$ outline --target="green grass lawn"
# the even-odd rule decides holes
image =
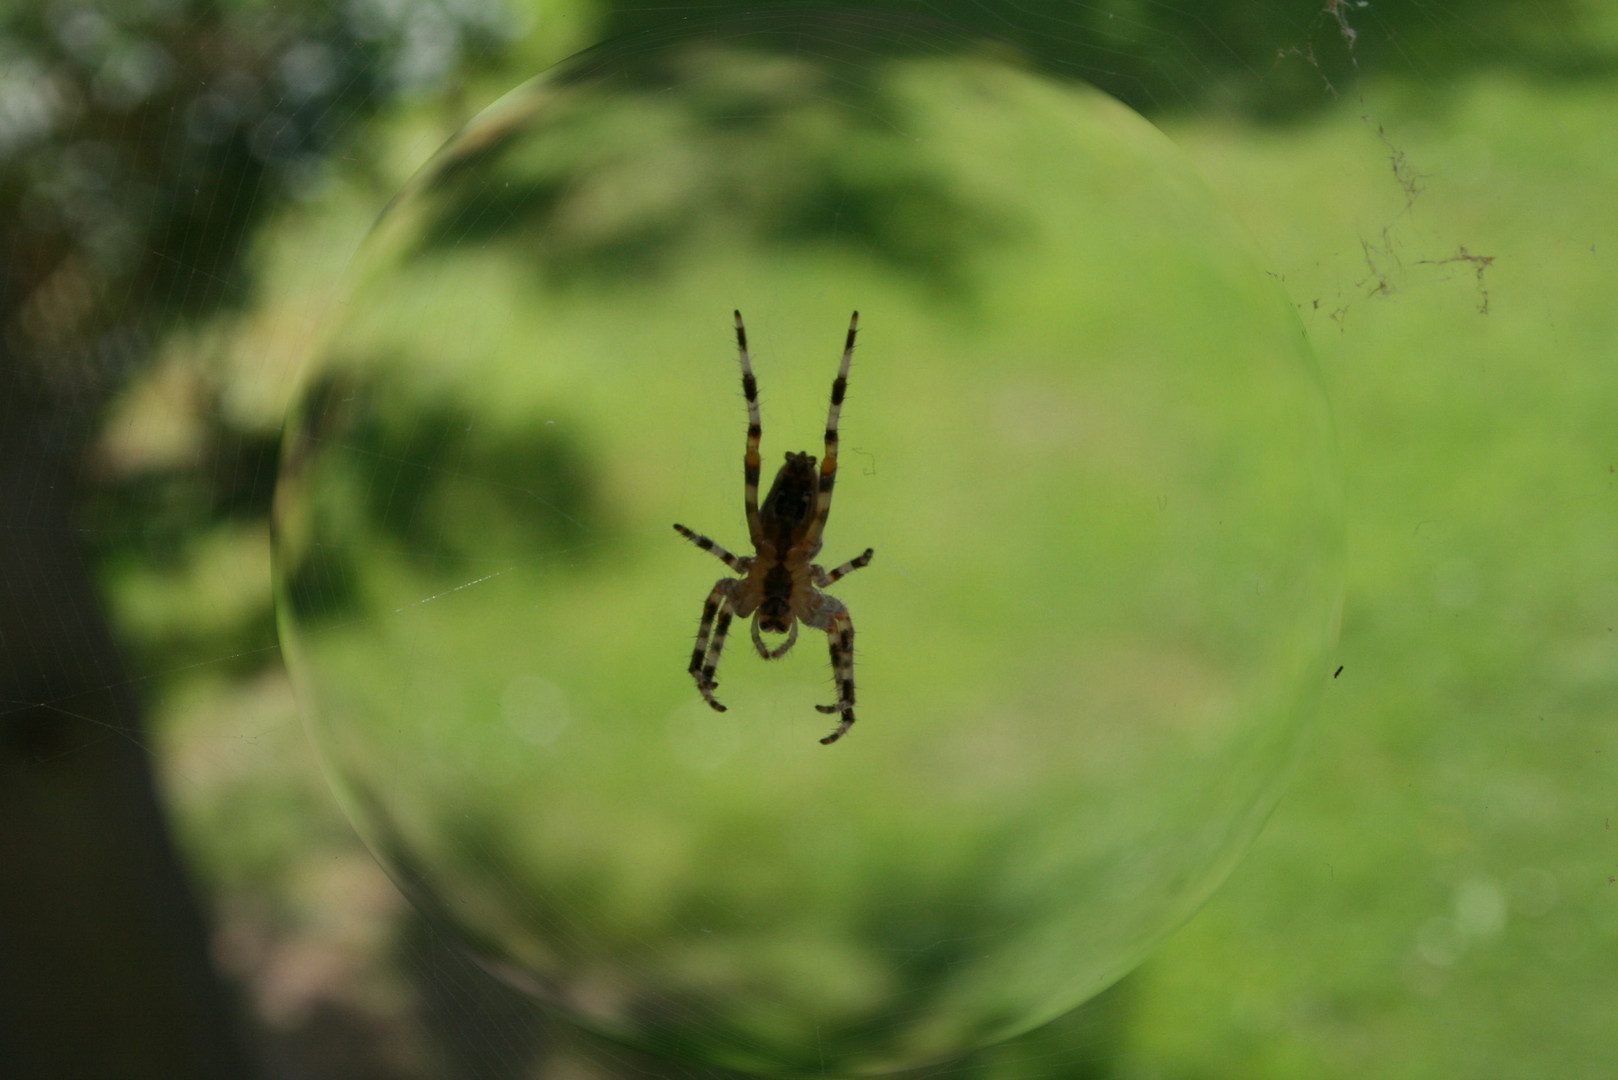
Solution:
[[[1480,80],[1431,101],[1414,89],[1390,88],[1343,107],[1321,125],[1279,132],[1169,126],[1258,235],[1310,329],[1336,408],[1348,492],[1349,572],[1341,644],[1316,743],[1267,829],[1224,890],[1144,968],[1130,1038],[1142,1076],[1309,1077],[1607,1076],[1616,1054],[1618,939],[1618,737],[1613,723],[1618,699],[1618,304],[1618,204],[1609,195],[1618,162],[1617,98],[1608,87],[1557,88]],[[1462,250],[1490,263],[1450,262]]]

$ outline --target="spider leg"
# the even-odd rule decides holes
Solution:
[[[794,645],[798,636],[798,624],[795,619],[790,625],[787,640],[778,648],[771,650],[765,644],[761,635],[759,614],[755,613],[751,626],[752,639],[760,656],[767,660],[776,659],[785,655]]]
[[[688,671],[692,675],[703,698],[717,711],[725,711],[726,707],[715,699],[712,692],[717,685],[713,678],[732,617],[730,604],[731,596],[737,583],[735,579],[726,578],[717,582],[704,604],[695,646]]]
[[[726,707],[713,698],[712,693],[717,687],[714,677],[732,620],[732,612],[728,603],[719,614],[703,671],[702,676],[706,684],[706,691],[702,696],[718,711],[725,711]]]
[[[756,381],[750,361],[744,324],[740,312],[736,309],[734,316],[744,395],[747,403],[749,422],[744,462],[745,504],[746,517],[751,540],[756,550],[765,539],[759,512],[758,490],[761,466],[760,447],[762,428]]]
[[[854,658],[854,629],[851,617],[843,604],[832,597],[824,596],[820,610],[809,624],[827,632],[831,659],[840,699],[834,705],[816,705],[818,711],[829,714],[841,713],[841,722],[834,732],[821,740],[826,746],[840,739],[855,722],[853,707],[855,703]]]
[[[816,515],[808,537],[814,543],[818,543],[828,518],[836,475],[839,443],[838,428],[841,407],[844,399],[858,324],[858,311],[851,316],[839,372],[833,383],[825,435],[824,452],[821,461],[816,504]]]
[[[829,572],[818,566],[812,566],[815,587],[822,588],[829,586],[848,574],[869,564],[874,554],[874,550],[868,548],[864,553]]]
[[[712,553],[737,573],[747,574],[753,560],[749,557],[736,556],[706,536],[697,533],[679,524],[674,524],[674,528],[699,548]]]

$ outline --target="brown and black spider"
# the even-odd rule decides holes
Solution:
[[[760,656],[768,660],[784,656],[797,641],[798,622],[827,632],[839,699],[836,704],[815,706],[822,713],[842,714],[837,730],[819,741],[829,746],[854,724],[853,623],[844,603],[819,591],[872,561],[872,549],[829,572],[811,561],[821,549],[837,470],[838,422],[857,332],[858,311],[851,318],[839,372],[832,387],[823,454],[817,476],[815,458],[804,452],[788,453],[761,507],[758,502],[761,428],[759,403],[741,313],[736,310],[734,317],[749,423],[744,466],[746,518],[755,555],[739,558],[706,537],[675,523],[674,528],[699,547],[714,554],[742,577],[719,579],[705,602],[689,669],[703,698],[718,712],[726,709],[712,694],[717,687],[714,677],[732,618],[752,616],[751,637]],[[787,640],[773,650],[765,645],[761,632],[788,635]]]

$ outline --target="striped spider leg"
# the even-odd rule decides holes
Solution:
[[[712,553],[741,577],[719,579],[705,601],[689,670],[704,700],[721,712],[726,708],[714,696],[719,659],[733,618],[751,619],[750,636],[758,654],[767,660],[783,657],[797,641],[799,623],[827,633],[838,698],[836,704],[816,706],[822,713],[841,714],[838,728],[820,742],[828,745],[838,740],[855,722],[853,622],[844,603],[820,591],[872,561],[871,548],[829,572],[811,560],[819,553],[836,480],[839,422],[858,325],[858,312],[852,316],[839,371],[832,388],[822,459],[817,473],[815,458],[804,452],[788,453],[764,500],[759,504],[761,422],[757,390],[740,311],[733,313],[749,423],[744,463],[744,506],[754,556],[735,556],[707,537],[678,524],[673,527],[696,546]],[[763,633],[787,634],[785,642],[772,648],[764,641]]]

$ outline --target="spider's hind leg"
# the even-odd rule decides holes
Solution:
[[[855,310],[849,325],[839,371],[833,383],[825,433],[825,441],[817,487],[815,517],[809,533],[817,548],[827,522],[837,473],[839,442],[838,426],[849,374],[851,358],[854,350],[859,316]]]
[[[718,712],[727,710],[712,694],[717,685],[714,677],[733,616],[731,600],[737,581],[729,578],[718,581],[705,602],[689,669],[705,701]]]
[[[758,494],[761,464],[760,447],[762,428],[756,378],[752,369],[744,324],[740,313],[737,309],[733,314],[743,386],[749,421],[744,459],[744,495],[746,516],[751,541],[756,549],[764,538],[764,531],[760,516]]]
[[[832,705],[816,705],[817,711],[828,714],[842,714],[839,726],[829,735],[821,740],[822,744],[829,745],[842,737],[855,722],[854,640],[854,630],[852,620],[846,608],[838,601],[828,596],[823,598],[823,609],[810,624],[827,632],[831,659],[838,690],[838,702]]]

